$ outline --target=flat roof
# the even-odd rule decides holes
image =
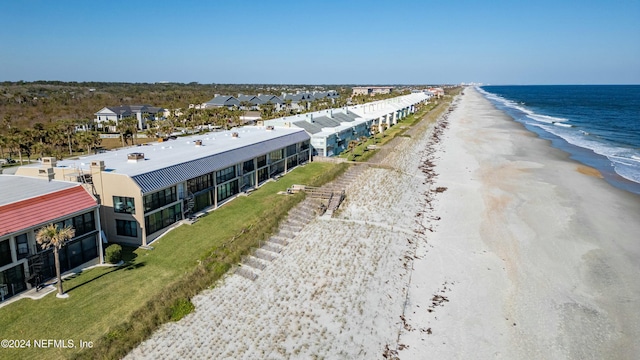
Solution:
[[[16,202],[48,194],[77,186],[81,185],[75,182],[71,182],[54,180],[50,181],[47,179],[35,177],[12,175],[0,175],[0,206],[2,206]]]
[[[276,142],[281,138],[283,143],[288,143],[293,140],[301,141],[310,137],[302,129],[292,128],[276,127],[272,130],[268,130],[263,126],[245,126],[226,131],[221,131],[181,137],[163,142],[154,142],[141,145],[117,149],[103,153],[66,160],[57,160],[56,168],[82,169],[89,172],[91,161],[104,161],[105,171],[126,175],[131,177],[152,172],[176,165],[229,152],[265,142],[271,143]],[[128,155],[132,153],[144,153],[144,159],[136,162],[128,161]],[[196,146],[195,140],[202,140],[202,146]],[[40,167],[41,164],[25,165],[31,167]],[[238,132],[238,137],[231,136],[233,132]]]

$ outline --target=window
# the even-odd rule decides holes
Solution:
[[[87,213],[71,218],[62,221],[55,224],[60,229],[64,227],[69,226],[73,227],[75,231],[75,237],[77,237],[92,231],[96,230],[93,211]]]
[[[286,147],[286,155],[287,157],[293,155],[297,152],[297,145],[295,144],[293,144]]]
[[[211,174],[207,174],[188,180],[187,182],[188,192],[194,193],[213,187],[212,177]]]
[[[136,221],[118,220],[116,220],[116,223],[117,235],[122,236],[135,237],[139,236],[137,234],[137,225]]]
[[[275,163],[270,166],[270,176],[272,177],[280,174],[284,172],[285,163],[284,161],[280,161],[276,163]]]
[[[235,180],[222,185],[218,186],[217,199],[217,201],[222,201],[238,193],[238,180]]]
[[[269,176],[268,167],[264,167],[266,168],[259,169],[258,172],[258,182],[261,183],[267,180],[268,180]]]
[[[8,238],[7,240],[0,242],[0,266],[3,266],[11,263],[12,261],[11,251],[10,246]]]
[[[266,155],[262,155],[264,156],[259,156],[257,159],[257,167],[260,168],[261,168],[267,165]]]
[[[297,156],[292,156],[287,159],[287,170],[289,171],[298,164],[297,161],[298,160]]]
[[[134,198],[128,197],[113,196],[113,207],[115,212],[118,213],[135,214],[135,209]]]
[[[250,161],[245,161],[243,164],[243,174],[245,174],[254,170],[255,169],[253,160],[248,160]]]
[[[280,149],[270,153],[269,156],[270,163],[274,163],[275,162],[283,159],[284,157],[284,149]]]
[[[220,184],[232,179],[236,177],[235,170],[235,166],[232,166],[225,169],[216,172],[216,184]]]
[[[169,207],[145,216],[145,233],[148,235],[160,230],[182,219],[182,211],[181,204],[179,203],[173,206]]]
[[[29,255],[28,240],[27,234],[25,233],[26,234],[22,234],[15,237],[17,249],[17,257],[18,259],[22,259],[28,256]]]
[[[144,206],[145,212],[149,212],[169,204],[176,201],[177,199],[176,187],[174,186],[144,196]]]
[[[306,152],[301,152],[298,156],[298,162],[301,164],[309,160],[309,155],[308,151],[304,151]]]

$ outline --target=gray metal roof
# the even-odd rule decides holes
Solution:
[[[235,106],[239,105],[240,101],[234,97],[233,96],[225,95],[219,95],[210,100],[205,104],[207,104],[211,106]]]
[[[189,161],[146,173],[131,177],[141,188],[143,193],[147,193],[174,185],[181,182],[215,171],[220,170],[241,162],[252,159],[258,156],[264,155],[272,151],[309,139],[308,135],[301,131],[291,134],[285,135],[281,137],[267,140],[202,158]]]
[[[263,94],[264,95],[259,95],[258,98],[264,103],[282,104],[283,102],[283,100],[279,97],[275,95]]]
[[[13,175],[0,175],[0,206],[44,195],[77,186],[81,186],[77,183],[64,181],[48,181],[48,179],[34,177]]]
[[[346,114],[339,112],[335,113],[333,113],[332,117],[341,122],[352,122],[359,117],[355,114],[351,113]]]
[[[324,116],[313,117],[313,122],[319,126],[323,128],[331,127],[335,127],[341,125],[341,121]]]
[[[297,121],[292,123],[293,125],[303,129],[307,132],[311,134],[315,134],[321,132],[322,128],[321,127],[304,120],[300,120],[302,121]]]

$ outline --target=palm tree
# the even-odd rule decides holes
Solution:
[[[39,230],[36,234],[36,241],[45,250],[53,247],[54,258],[57,278],[57,285],[58,293],[57,297],[66,297],[63,291],[62,285],[61,272],[59,257],[59,250],[64,246],[67,241],[75,236],[75,229],[69,226],[66,226],[60,230],[56,224],[49,224]]]

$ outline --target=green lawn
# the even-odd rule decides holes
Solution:
[[[277,224],[295,204],[302,200],[303,194],[289,196],[276,194],[294,184],[318,185],[330,180],[346,169],[345,164],[312,163],[295,169],[277,181],[268,183],[246,197],[241,196],[203,217],[193,225],[183,225],[173,230],[152,244],[153,250],[123,248],[126,265],[118,268],[98,268],[86,271],[62,283],[70,298],[58,300],[53,293],[40,300],[23,299],[0,309],[0,339],[72,339],[77,346],[80,341],[93,341],[97,349],[81,352],[77,349],[37,349],[33,347],[25,349],[0,349],[0,359],[32,359],[82,357],[93,358],[117,358],[150,334],[160,323],[182,316],[188,299],[203,289],[212,286],[219,277],[271,231],[275,230]]]
[[[378,150],[367,150],[368,145],[382,146],[397,136],[403,136],[405,129],[412,126],[432,110],[437,107],[437,104],[431,103],[427,103],[417,112],[399,120],[397,124],[387,129],[382,133],[376,134],[365,141],[359,143],[352,151],[345,151],[338,156],[352,161],[365,162],[373,156]],[[439,107],[444,109],[444,105]]]

